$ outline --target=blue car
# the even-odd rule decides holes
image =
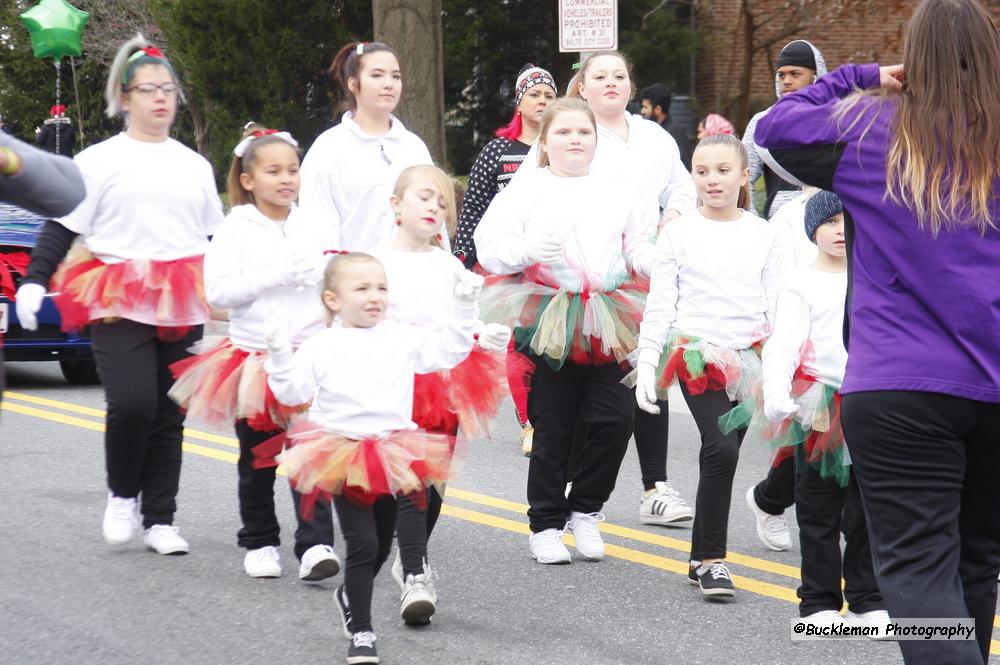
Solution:
[[[38,329],[34,331],[23,330],[17,319],[15,305],[5,296],[0,293],[0,330],[3,336],[3,353],[5,361],[58,361],[63,375],[71,384],[97,384],[99,380],[92,354],[90,340],[87,336],[63,332],[60,328],[60,318],[50,293],[46,295],[38,315]],[[13,205],[0,202],[0,253],[11,255],[21,253],[30,253],[36,242],[46,219]],[[20,276],[12,272],[15,284]]]

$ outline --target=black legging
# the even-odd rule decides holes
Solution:
[[[343,496],[338,496],[333,501],[346,547],[345,577],[344,584],[351,611],[351,632],[372,631],[371,612],[371,602],[374,578],[387,558],[392,546],[392,538],[395,528],[397,511],[396,498],[389,496],[380,497],[371,505],[357,503]]]
[[[107,482],[113,495],[132,499],[141,493],[144,529],[159,524],[173,524],[181,465],[184,416],[177,405],[167,394],[173,383],[170,365],[189,356],[188,348],[202,337],[202,326],[194,326],[180,339],[165,342],[159,338],[157,327],[123,319],[112,323],[97,322],[90,326],[94,357],[107,399],[105,443]]]

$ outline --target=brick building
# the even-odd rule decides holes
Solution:
[[[740,118],[746,39],[746,6],[751,7],[755,28],[753,37],[754,45],[763,47],[754,54],[749,89],[749,112],[754,112],[774,103],[774,63],[781,48],[792,39],[807,39],[819,48],[831,69],[846,62],[872,62],[893,63],[901,61],[904,28],[918,0],[696,0],[700,44],[695,64],[694,90],[698,113],[721,112],[741,128],[748,118]],[[981,0],[994,14],[1000,21],[1000,0]]]

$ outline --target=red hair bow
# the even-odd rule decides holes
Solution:
[[[278,133],[278,130],[274,129],[265,129],[261,130],[257,130],[250,135],[257,138]]]
[[[147,56],[156,58],[165,59],[165,56],[162,51],[155,46],[149,46],[141,49]]]

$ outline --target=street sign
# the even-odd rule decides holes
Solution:
[[[618,33],[617,18],[617,0],[559,0],[559,40],[561,52],[578,52],[616,49]]]

